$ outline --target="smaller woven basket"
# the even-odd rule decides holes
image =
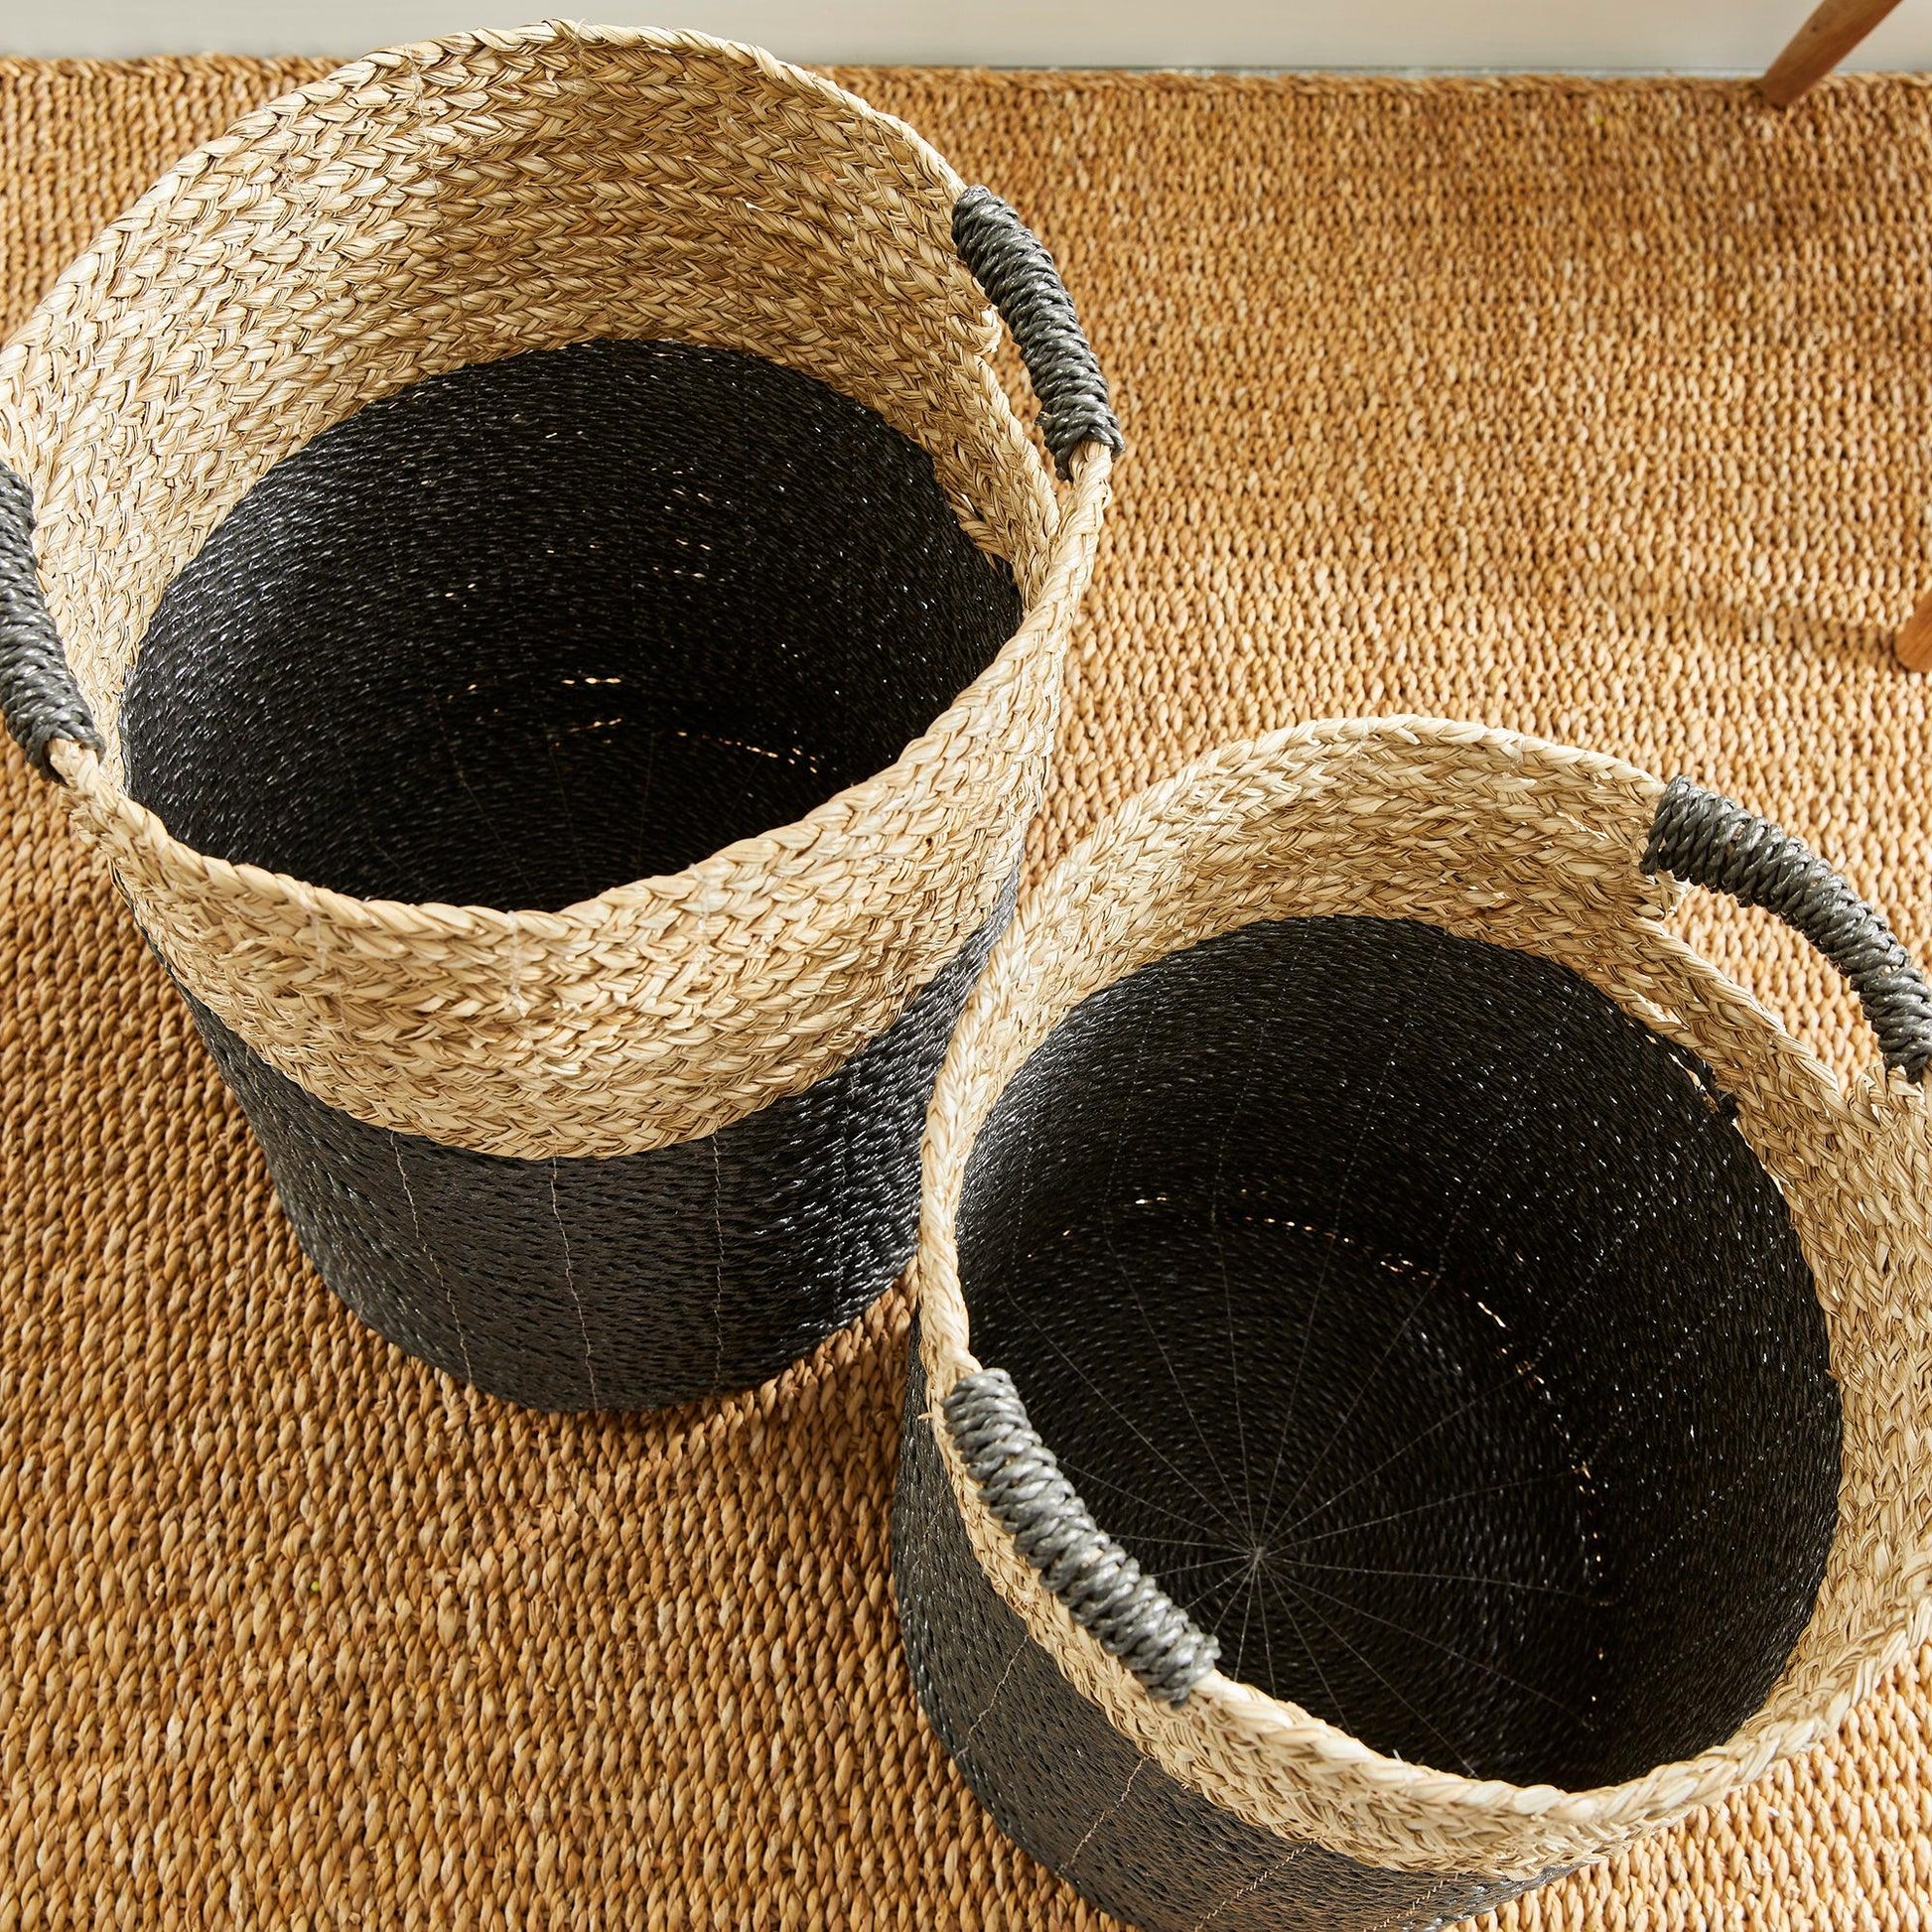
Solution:
[[[1932,1634],[1932,1140],[1921,1079],[1932,1056],[1932,993],[1880,919],[1799,843],[1713,794],[1587,754],[1465,726],[1406,720],[1309,727],[1222,752],[1140,798],[1063,863],[996,947],[948,1051],[927,1131],[915,1336],[893,1544],[897,1591],[916,1690],[944,1744],[1003,1829],[1101,1907],[1151,1931],[1426,1927],[1459,1919],[1683,1816],[1825,1738],[1883,1672]],[[1665,923],[1693,883],[1771,908],[1826,952],[1857,986],[1887,1064],[1849,1088]]]
[[[484,1389],[542,1408],[644,1407],[760,1382],[862,1311],[911,1255],[919,1129],[948,1029],[1004,915],[1053,741],[1067,633],[1091,564],[1119,437],[1104,385],[1050,258],[1002,201],[965,183],[911,130],[812,74],[705,38],[547,25],[380,53],[262,109],[182,163],[71,267],[0,359],[0,699],[16,738],[68,791],[259,1133],[289,1217],[329,1283],[384,1335]],[[995,373],[1004,314],[1032,377],[1053,475]]]

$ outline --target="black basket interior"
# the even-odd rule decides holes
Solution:
[[[972,543],[949,508],[924,451],[864,406],[805,375],[750,354],[665,342],[604,341],[463,368],[368,405],[274,467],[225,518],[163,598],[137,658],[120,717],[129,790],[191,846],[360,896],[553,910],[638,877],[679,870],[730,842],[788,822],[893,761],[994,659],[1023,614],[1011,571]]]
[[[977,1358],[1012,1373],[1036,1427],[1098,1518],[1221,1643],[1223,1671],[1311,1709],[1385,1752],[1472,1775],[1587,1789],[1721,1742],[1762,1703],[1811,1612],[1836,1523],[1841,1418],[1817,1294],[1778,1189],[1749,1150],[1708,1070],[1559,964],[1402,920],[1313,918],[1253,925],[1158,962],[1084,1002],[1023,1065],[978,1140],[959,1210],[959,1259]]]

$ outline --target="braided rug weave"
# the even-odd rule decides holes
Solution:
[[[530,1417],[456,1386],[359,1329],[302,1262],[254,1146],[159,968],[60,821],[59,797],[9,754],[0,826],[0,1926],[254,1924],[1093,1927],[1099,1917],[996,1835],[921,1725],[897,1643],[886,1551],[906,1312],[898,1295],[774,1388],[658,1419]],[[1699,775],[1830,853],[1921,957],[1932,953],[1932,681],[1896,669],[1888,636],[1932,576],[1932,90],[1915,81],[1844,79],[1782,118],[1730,84],[1211,80],[894,72],[839,75],[1025,209],[1060,261],[1118,399],[1131,450],[1078,642],[1071,712],[1035,867],[1133,790],[1216,743],[1305,718],[1413,711],[1483,720]],[[1932,1917],[1932,1653],[1877,1690],[1833,1746],[1655,1842],[1507,1908],[1506,1927],[1924,1927]],[[322,66],[201,60],[125,67],[0,63],[0,324],[14,326],[63,264],[180,151]],[[1794,936],[1697,896],[1698,941],[1848,1070],[1870,1053],[1850,998]]]

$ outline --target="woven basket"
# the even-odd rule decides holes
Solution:
[[[549,26],[382,53],[270,105],[181,164],[69,271],[0,360],[0,687],[14,735],[69,795],[256,1126],[295,1228],[334,1289],[401,1346],[487,1389],[542,1408],[640,1407],[759,1382],[858,1312],[910,1257],[923,1108],[952,1018],[1005,911],[1053,739],[1066,633],[1091,564],[1119,432],[1053,264],[1013,213],[894,119],[762,54],[698,38]],[[992,299],[1020,345],[1061,489],[996,378]]]
[[[1001,1827],[1099,1905],[1145,1928],[1413,1927],[1453,1921],[1711,1802],[1826,1736],[1884,1670],[1932,1633],[1932,1136],[1919,1080],[1932,1056],[1932,994],[1880,920],[1796,842],[1714,795],[1595,757],[1469,727],[1403,721],[1310,727],[1221,753],[1141,798],[1065,862],[995,949],[940,1072],[927,1138],[915,1344],[895,1529],[896,1584],[916,1687],[938,1733]],[[1664,923],[1689,882],[1773,908],[1848,971],[1890,1067],[1849,1089]]]

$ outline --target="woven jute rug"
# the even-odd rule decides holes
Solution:
[[[53,796],[5,757],[0,1258],[0,1925],[1094,1927],[1099,1917],[993,1832],[922,1726],[898,1653],[886,1551],[905,1314],[897,1297],[774,1388],[670,1418],[538,1419],[459,1388],[362,1331],[302,1261],[239,1117],[105,881],[68,843]],[[842,75],[1020,206],[1055,247],[1116,388],[1132,449],[1082,635],[1063,762],[1035,856],[1043,863],[1106,807],[1214,742],[1312,717],[1412,710],[1484,720],[1608,750],[1726,788],[1834,854],[1922,955],[1932,952],[1932,680],[1897,669],[1887,643],[1932,568],[1932,90],[1913,80],[1842,80],[1785,118],[1731,84],[1254,80],[894,72]],[[1512,1927],[1915,1927],[1932,1922],[1932,1651],[1874,1694],[1832,1748],[1615,1864],[1558,1884],[1504,1914]],[[179,152],[316,67],[201,60],[119,67],[0,64],[0,309],[9,328],[91,232]],[[1843,1065],[1874,1052],[1827,972],[1759,920],[1700,907],[1698,934]]]

